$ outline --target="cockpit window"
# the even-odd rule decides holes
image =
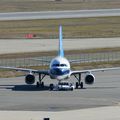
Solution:
[[[51,66],[55,67],[59,67],[61,65],[59,64],[54,64]]]
[[[50,70],[50,73],[53,75],[63,75],[71,73],[70,72],[70,70],[68,69],[64,69],[54,68]]]
[[[60,65],[61,67],[68,66],[66,64],[62,64]]]
[[[56,67],[60,67],[58,66],[64,67],[65,66],[66,67],[68,65],[64,64],[54,64],[51,66]]]

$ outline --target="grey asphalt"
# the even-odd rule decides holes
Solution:
[[[76,18],[91,17],[95,17],[110,16],[120,16],[120,9],[95,9],[93,10],[75,10],[59,11],[46,11],[38,12],[40,11],[34,12],[14,12],[4,13],[0,13],[0,20],[26,20],[30,19],[28,20],[33,19],[52,19],[67,18]]]
[[[46,86],[45,89],[39,89],[34,86],[36,85],[31,86],[25,85],[23,77],[13,78],[1,78],[0,81],[0,110],[5,110],[3,111],[9,110],[13,110],[19,111],[17,110],[24,111],[61,111],[72,110],[89,108],[93,108],[107,106],[114,106],[119,105],[120,101],[120,74],[119,76],[120,70],[115,70],[117,71],[112,71],[100,72],[94,73],[96,78],[96,80],[94,84],[90,86],[86,85],[84,87],[86,88],[82,89],[78,89],[73,91],[49,91],[47,87],[51,82],[56,83],[56,81],[46,77],[44,82]],[[72,76],[70,82],[75,82],[75,80]],[[81,77],[84,78],[84,76]]]
[[[0,119],[3,120],[17,120],[15,119],[20,120],[44,120],[44,118],[50,118],[50,120],[120,120],[120,106],[113,106],[109,107],[105,107],[93,108],[86,109],[74,110],[66,111],[56,112],[40,111],[0,111]]]

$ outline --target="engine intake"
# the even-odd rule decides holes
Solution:
[[[27,76],[26,74],[25,80],[26,84],[34,84],[35,80],[35,76],[32,74],[28,74]]]
[[[93,74],[89,74],[87,75],[86,75],[85,79],[85,83],[88,84],[93,84],[95,79],[95,78]]]

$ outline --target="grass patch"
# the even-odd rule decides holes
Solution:
[[[0,12],[13,12],[30,11],[48,11],[52,10],[56,11],[57,10],[72,10],[89,9],[103,9],[108,8],[106,9],[115,8],[120,8],[120,1],[118,0],[108,0],[110,1],[105,0],[99,1],[101,0],[93,0],[95,1],[91,0],[63,0],[59,1],[55,0],[0,0]]]
[[[63,25],[63,37],[66,38],[95,38],[100,37],[98,38],[105,37],[120,37],[120,18],[119,16],[117,17],[108,17],[82,18],[64,19],[43,20],[32,20],[14,21],[0,21],[0,38],[25,38],[25,35],[29,33],[32,33],[36,35],[35,39],[36,38],[45,39],[49,39],[58,38],[58,27],[60,24]]]

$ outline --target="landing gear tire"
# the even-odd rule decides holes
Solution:
[[[41,85],[41,87],[44,87],[44,82],[42,82]]]
[[[81,82],[80,85],[81,89],[83,89],[83,82]]]
[[[37,89],[38,88],[40,87],[40,83],[38,81],[36,84]]]
[[[79,84],[80,83],[76,82],[76,87],[74,88],[78,89]]]
[[[76,83],[76,88],[77,90],[80,86],[81,89],[83,89],[83,82],[80,83],[80,85],[77,81]]]
[[[37,88],[42,87],[43,89],[44,85],[44,82],[41,83],[41,85],[38,81],[36,84],[36,86]]]
[[[73,88],[69,89],[72,91],[73,91]]]
[[[50,89],[50,91],[52,91],[54,87],[53,83],[52,85],[51,83],[49,87]]]

